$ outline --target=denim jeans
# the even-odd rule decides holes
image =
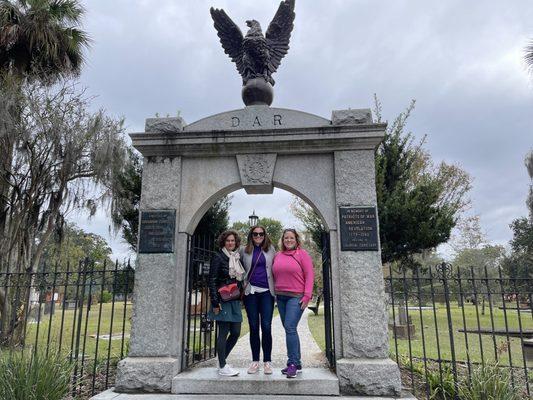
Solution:
[[[250,344],[252,352],[252,361],[259,361],[260,357],[260,349],[262,346],[263,354],[263,362],[271,362],[272,344],[272,338],[271,327],[273,315],[274,303],[274,299],[269,291],[251,294],[244,296],[244,303],[248,319],[250,331]],[[259,331],[261,328],[261,339]]]
[[[301,366],[301,358],[300,343],[297,330],[298,324],[303,313],[300,303],[301,298],[280,295],[276,296],[280,317],[286,333],[286,343],[288,360],[287,365],[292,363],[297,366]]]

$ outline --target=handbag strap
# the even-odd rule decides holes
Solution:
[[[294,255],[295,254],[289,254],[289,256],[290,256],[297,262],[300,267],[302,271],[303,273],[304,271],[303,267],[300,262]]]

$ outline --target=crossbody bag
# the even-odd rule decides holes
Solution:
[[[242,298],[249,283],[249,279],[245,286],[241,289],[238,284],[238,282],[235,282],[221,286],[218,290],[222,302],[226,302],[234,300],[242,299]],[[255,263],[247,276],[251,276],[258,262],[260,254]]]

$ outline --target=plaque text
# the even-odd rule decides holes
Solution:
[[[142,211],[141,216],[139,242],[139,253],[174,253],[174,242],[175,222],[176,214],[175,210],[166,210],[164,211]]]
[[[375,207],[343,207],[339,208],[340,222],[341,251],[379,251],[378,245],[377,224],[376,211]]]

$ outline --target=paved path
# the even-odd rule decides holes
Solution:
[[[298,330],[301,348],[302,362],[304,368],[315,367],[322,367],[327,368],[327,361],[324,354],[320,349],[313,338],[308,326],[308,314],[313,311],[306,309],[298,325]],[[286,354],[285,333],[279,315],[273,317],[272,326],[273,345],[272,356],[272,363],[275,368],[283,368],[286,364],[287,358]],[[227,362],[233,366],[239,368],[247,367],[251,361],[251,352],[248,333],[239,339],[235,347],[227,359]],[[198,365],[198,367],[214,367],[218,366],[216,359],[212,359]],[[244,324],[248,323],[245,318]]]

